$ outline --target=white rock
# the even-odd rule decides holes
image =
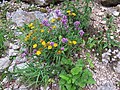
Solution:
[[[15,66],[20,69],[24,69],[27,68],[28,64],[27,66],[27,63],[22,63]]]
[[[113,67],[115,71],[116,72],[120,74],[120,61],[119,61],[116,67]]]
[[[18,53],[18,51],[16,51],[13,49],[9,49],[8,55],[11,56],[16,56]]]
[[[23,85],[22,84],[19,88],[19,90],[29,90]]]
[[[114,11],[113,14],[113,15],[117,17],[118,15],[119,17],[119,12],[118,11]]]
[[[15,50],[21,48],[17,45],[15,45],[11,43],[10,44],[9,48],[11,48]]]
[[[104,12],[98,12],[97,16],[98,15],[100,16],[104,15]]]
[[[101,24],[106,24],[106,21],[101,21]]]
[[[9,66],[11,62],[8,57],[4,57],[6,58],[1,58],[0,61],[0,70],[2,70],[8,67]]]
[[[120,59],[120,51],[116,56]]]

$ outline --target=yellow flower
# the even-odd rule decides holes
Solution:
[[[67,10],[67,13],[71,13],[71,11],[69,10]]]
[[[50,45],[50,42],[47,42],[47,45]]]
[[[46,44],[46,42],[44,41],[42,41],[42,45],[45,46]]]
[[[59,45],[56,43],[55,42],[53,46],[56,47]]]
[[[72,44],[72,41],[68,40],[68,43],[71,44]]]
[[[35,44],[34,43],[33,48],[36,48],[37,46],[37,44]]]
[[[76,16],[76,14],[74,13],[71,14],[74,16]]]
[[[76,41],[72,41],[72,42],[74,45],[78,43]]]
[[[54,23],[56,19],[52,18],[54,19],[51,19],[51,22]]]
[[[45,31],[42,29],[41,32],[42,33]]]
[[[30,29],[34,29],[36,27],[33,26],[31,27],[30,28]]]
[[[36,37],[33,37],[32,40],[36,40]]]
[[[52,29],[56,29],[56,26],[52,26]]]
[[[41,44],[44,40],[42,39],[40,40]]]
[[[57,54],[61,54],[61,50],[60,49],[57,53]]]
[[[27,26],[30,27],[34,26],[33,25],[33,23],[31,23]]]
[[[26,37],[25,40],[26,41],[30,38]]]
[[[52,46],[50,45],[49,44],[48,49],[52,49]]]
[[[36,53],[36,55],[40,55],[41,53],[42,52],[38,50]]]

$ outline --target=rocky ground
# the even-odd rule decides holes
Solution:
[[[88,87],[84,89],[87,90],[120,90],[120,48],[113,48],[109,49],[106,49],[104,53],[102,53],[102,60],[99,60],[99,58],[97,58],[96,54],[92,54],[91,57],[95,66],[94,70],[92,70],[94,78],[96,82],[96,84],[91,86],[86,86]],[[39,6],[36,6],[21,2],[22,3],[7,2],[3,2],[5,3],[0,4],[1,7],[5,7],[6,4],[8,9],[9,9],[6,15],[6,19],[9,20],[11,19],[12,23],[13,22],[15,23],[9,27],[13,30],[13,31],[16,37],[22,34],[21,32],[17,31],[17,26],[19,27],[23,26],[24,23],[28,23],[32,21],[33,20],[38,19],[40,20],[44,18],[49,17],[50,17],[52,13],[54,17],[54,10],[49,13],[42,13],[46,11],[44,8],[40,8]],[[120,41],[120,4],[116,5],[118,6],[110,7],[105,7],[100,4],[96,2],[94,2],[94,5],[92,9],[91,22],[91,26],[92,24],[95,29],[96,27],[99,33],[99,30],[107,30],[106,23],[107,22],[102,19],[104,18],[108,15],[111,15],[115,17],[114,23],[116,26],[116,30],[111,34],[111,38],[114,39],[112,36],[114,35],[112,34],[116,35],[117,39],[116,39],[119,43]],[[14,66],[17,66],[19,68],[25,68],[26,66],[26,62],[29,60],[26,58],[22,58],[19,51],[24,49],[23,47],[22,49],[18,39],[16,39],[12,42],[5,42],[8,49],[6,50],[6,54],[4,55],[0,59],[0,75],[3,70],[8,69],[9,72],[12,72],[14,68]],[[19,78],[14,81],[10,82],[9,81],[8,77],[5,77],[1,83],[4,88],[6,88],[3,90],[29,90],[25,85],[21,85],[19,82]],[[11,60],[11,56],[13,60]],[[39,90],[43,90],[42,88]],[[58,7],[59,6],[55,7],[58,8]],[[50,88],[46,89],[49,90],[49,89]],[[34,89],[29,89],[32,90]],[[53,89],[56,90],[58,89]],[[55,87],[54,85],[53,87]]]

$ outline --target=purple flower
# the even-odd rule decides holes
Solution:
[[[33,53],[36,53],[37,50],[35,49],[34,48]]]
[[[66,19],[67,19],[67,16],[65,15],[61,18]]]
[[[64,43],[68,42],[68,39],[66,38],[62,38],[62,42]]]
[[[53,46],[54,44],[54,42],[50,42],[50,45]]]
[[[22,53],[21,56],[23,59],[26,55],[26,53]]]
[[[51,25],[49,23],[48,20],[44,19],[42,22],[42,24],[48,27]]]
[[[61,20],[62,24],[66,26],[68,21],[67,19],[63,19]]]
[[[74,25],[77,29],[80,24],[80,22],[79,21],[75,21],[74,24]]]
[[[61,47],[61,50],[64,51],[64,47]]]
[[[80,30],[79,35],[82,37],[83,36],[85,32],[82,30]]]
[[[56,10],[55,12],[58,17],[61,17],[62,15],[61,11],[60,10]]]

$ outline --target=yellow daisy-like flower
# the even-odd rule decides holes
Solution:
[[[31,27],[30,28],[30,29],[34,29],[36,27],[33,26]]]
[[[50,42],[47,42],[47,45],[50,45]]]
[[[52,29],[56,29],[56,26],[52,26]]]
[[[67,13],[71,13],[71,11],[69,10],[67,10]]]
[[[57,54],[61,54],[62,51],[60,49],[57,53]]]
[[[57,20],[54,18],[50,20],[52,21],[51,22],[53,23]]]
[[[39,31],[42,33],[45,31],[43,29]]]
[[[72,41],[72,42],[74,45],[78,43],[76,41]]]
[[[42,45],[45,46],[46,44],[46,42],[44,41],[42,41]]]
[[[74,16],[76,16],[76,14],[74,13],[71,14]]]
[[[34,26],[33,25],[33,23],[31,23],[27,26],[30,27]]]
[[[53,46],[56,47],[59,45],[56,43],[55,42]]]
[[[36,55],[40,55],[41,53],[42,52],[38,50],[36,53]]]
[[[52,46],[50,45],[49,44],[48,49],[52,49]]]
[[[33,48],[36,48],[37,46],[37,44],[35,44],[34,43]]]

